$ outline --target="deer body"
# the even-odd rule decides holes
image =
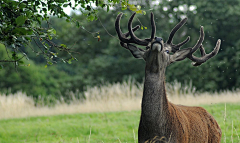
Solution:
[[[139,143],[143,143],[147,141],[151,142],[150,141],[155,138],[156,141],[160,140],[171,143],[220,143],[221,130],[217,123],[214,119],[206,110],[201,107],[191,107],[179,105],[175,105],[168,101],[166,94],[164,82],[164,77],[160,78],[157,74],[148,76],[147,74],[151,74],[146,72],[146,77],[144,85],[144,89],[142,103],[142,110],[139,127],[138,134],[139,139]]]
[[[170,65],[171,63],[183,60],[187,57],[194,62],[193,65],[198,66],[205,62],[212,57],[216,55],[220,47],[221,40],[218,40],[215,48],[210,54],[206,54],[202,44],[204,37],[203,26],[200,30],[200,37],[196,45],[192,48],[182,49],[180,51],[180,47],[190,40],[189,36],[185,41],[176,45],[172,44],[172,40],[175,33],[186,21],[186,18],[174,27],[166,43],[163,42],[162,38],[155,37],[156,28],[152,12],[151,17],[152,33],[151,38],[142,40],[136,37],[133,32],[139,28],[139,25],[132,29],[132,21],[135,15],[134,13],[129,20],[128,25],[128,33],[123,34],[120,29],[120,19],[123,14],[119,14],[116,20],[115,27],[119,37],[121,46],[129,50],[135,58],[140,58],[144,59],[146,63],[145,70],[145,78],[143,95],[142,99],[141,114],[138,133],[138,143],[144,143],[148,142],[155,143],[159,142],[180,143],[220,143],[221,139],[221,130],[216,121],[206,110],[201,107],[191,107],[179,105],[176,105],[168,101],[165,89],[165,75],[166,67]],[[202,56],[199,58],[194,56],[193,53],[199,48]],[[139,45],[146,46],[146,50],[141,49],[129,43],[134,43]],[[127,38],[130,34],[131,38]]]

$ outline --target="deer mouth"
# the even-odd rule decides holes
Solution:
[[[159,53],[162,49],[162,45],[161,44],[156,42],[157,43],[153,43],[152,45],[152,49],[150,50],[154,51],[157,50]]]

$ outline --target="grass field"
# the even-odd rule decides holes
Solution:
[[[137,142],[137,133],[138,125],[139,121],[140,111],[126,111],[122,112],[93,113],[86,113],[67,115],[61,115],[41,117],[31,117],[15,119],[4,119],[0,120],[0,143],[17,143],[24,142],[28,143],[32,142],[51,143],[115,143],[125,143],[123,142],[133,143]],[[222,143],[240,143],[240,137],[239,139],[240,131],[240,104],[232,104],[222,104],[204,105],[203,107],[207,109],[215,118],[218,122],[221,127],[223,133],[222,138]]]
[[[62,100],[54,107],[50,107],[46,105],[40,105],[34,106],[34,101],[32,98],[21,92],[10,95],[0,95],[0,143],[33,143],[37,142],[42,143],[112,143],[136,143],[137,139],[138,127],[140,115],[141,97],[143,89],[142,84],[135,83],[129,80],[127,83],[106,84],[103,86],[88,88],[85,94],[86,98],[85,102],[75,99],[76,93],[72,93],[72,102],[69,104]],[[218,122],[222,130],[222,143],[240,143],[240,90],[232,91],[226,91],[219,93],[197,93],[192,86],[184,87],[180,84],[176,82],[174,85],[167,84],[168,99],[175,104],[192,105],[190,106],[200,105],[209,111]]]
[[[69,94],[72,98],[70,104],[65,102],[64,100],[60,100],[54,107],[50,107],[47,105],[42,104],[35,106],[33,98],[29,97],[25,93],[19,92],[15,94],[5,95],[0,93],[0,119],[4,119],[26,117],[47,116],[51,115],[70,114],[82,113],[103,112],[128,111],[136,110],[140,110],[141,105],[141,101],[143,90],[143,84],[136,83],[130,79],[129,81],[123,83],[107,84],[100,86],[93,87],[89,87],[84,93],[86,100],[82,101],[77,99],[76,97],[78,93],[74,93],[70,92]],[[220,103],[240,103],[240,90],[232,91],[223,91],[219,93],[197,93],[194,87],[190,86],[184,86],[177,82],[173,84],[168,84],[167,82],[166,88],[168,97],[171,102],[176,104],[180,104],[193,106],[200,105],[206,105]]]

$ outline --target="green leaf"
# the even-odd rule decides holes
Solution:
[[[56,35],[56,30],[54,29],[48,29],[47,32],[51,34]]]
[[[18,16],[15,21],[16,21],[17,26],[20,26],[24,24],[27,18],[26,16],[22,15],[20,16]]]
[[[17,27],[13,30],[13,34],[14,33],[22,35],[31,35],[32,34],[32,30],[26,29],[28,28]]]
[[[48,35],[49,40],[52,40],[52,36]]]
[[[69,59],[68,62],[68,64],[71,64],[72,63],[72,59]]]
[[[145,14],[146,16],[146,11],[142,11],[144,16]]]
[[[138,11],[137,7],[134,7],[136,6],[132,4],[128,4],[130,10],[136,12]]]
[[[15,44],[11,44],[10,46],[15,49],[15,47],[16,49]],[[15,53],[15,52],[14,51],[14,53]]]
[[[42,8],[42,10],[46,13],[47,13],[47,9],[46,8]]]
[[[65,63],[67,62],[63,59],[61,59],[63,63]]]
[[[134,12],[138,13],[136,14],[142,14],[142,10],[138,10]]]
[[[24,64],[24,61],[21,60],[17,62],[20,64]]]
[[[91,11],[91,8],[88,4],[86,9],[89,11]]]
[[[53,63],[49,61],[48,62],[47,64],[49,65],[52,65]]]
[[[68,7],[69,5],[68,4],[64,4],[63,7]]]
[[[90,15],[86,18],[90,21],[93,21],[95,18],[95,16],[91,14],[92,15]]]
[[[13,60],[17,60],[18,58],[17,54],[15,53],[17,52],[12,52],[12,58]]]
[[[26,16],[28,17],[30,17],[34,14],[30,11],[26,11]]]
[[[122,2],[121,4],[121,8],[122,10],[126,10],[127,8],[127,2]]]
[[[41,1],[42,6],[45,7],[46,5],[47,4]]]
[[[80,25],[78,21],[76,21],[76,25],[79,29]]]
[[[66,48],[68,47],[64,44],[60,44],[61,47]]]
[[[19,6],[20,9],[22,9],[26,7],[26,4],[25,3],[21,3]]]
[[[48,51],[48,47],[47,46],[43,44],[43,46],[45,49],[45,53],[49,52]]]

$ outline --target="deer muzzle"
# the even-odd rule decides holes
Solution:
[[[156,49],[159,53],[162,49],[162,45],[159,43],[157,42],[152,44],[152,49],[151,50],[155,51]]]

